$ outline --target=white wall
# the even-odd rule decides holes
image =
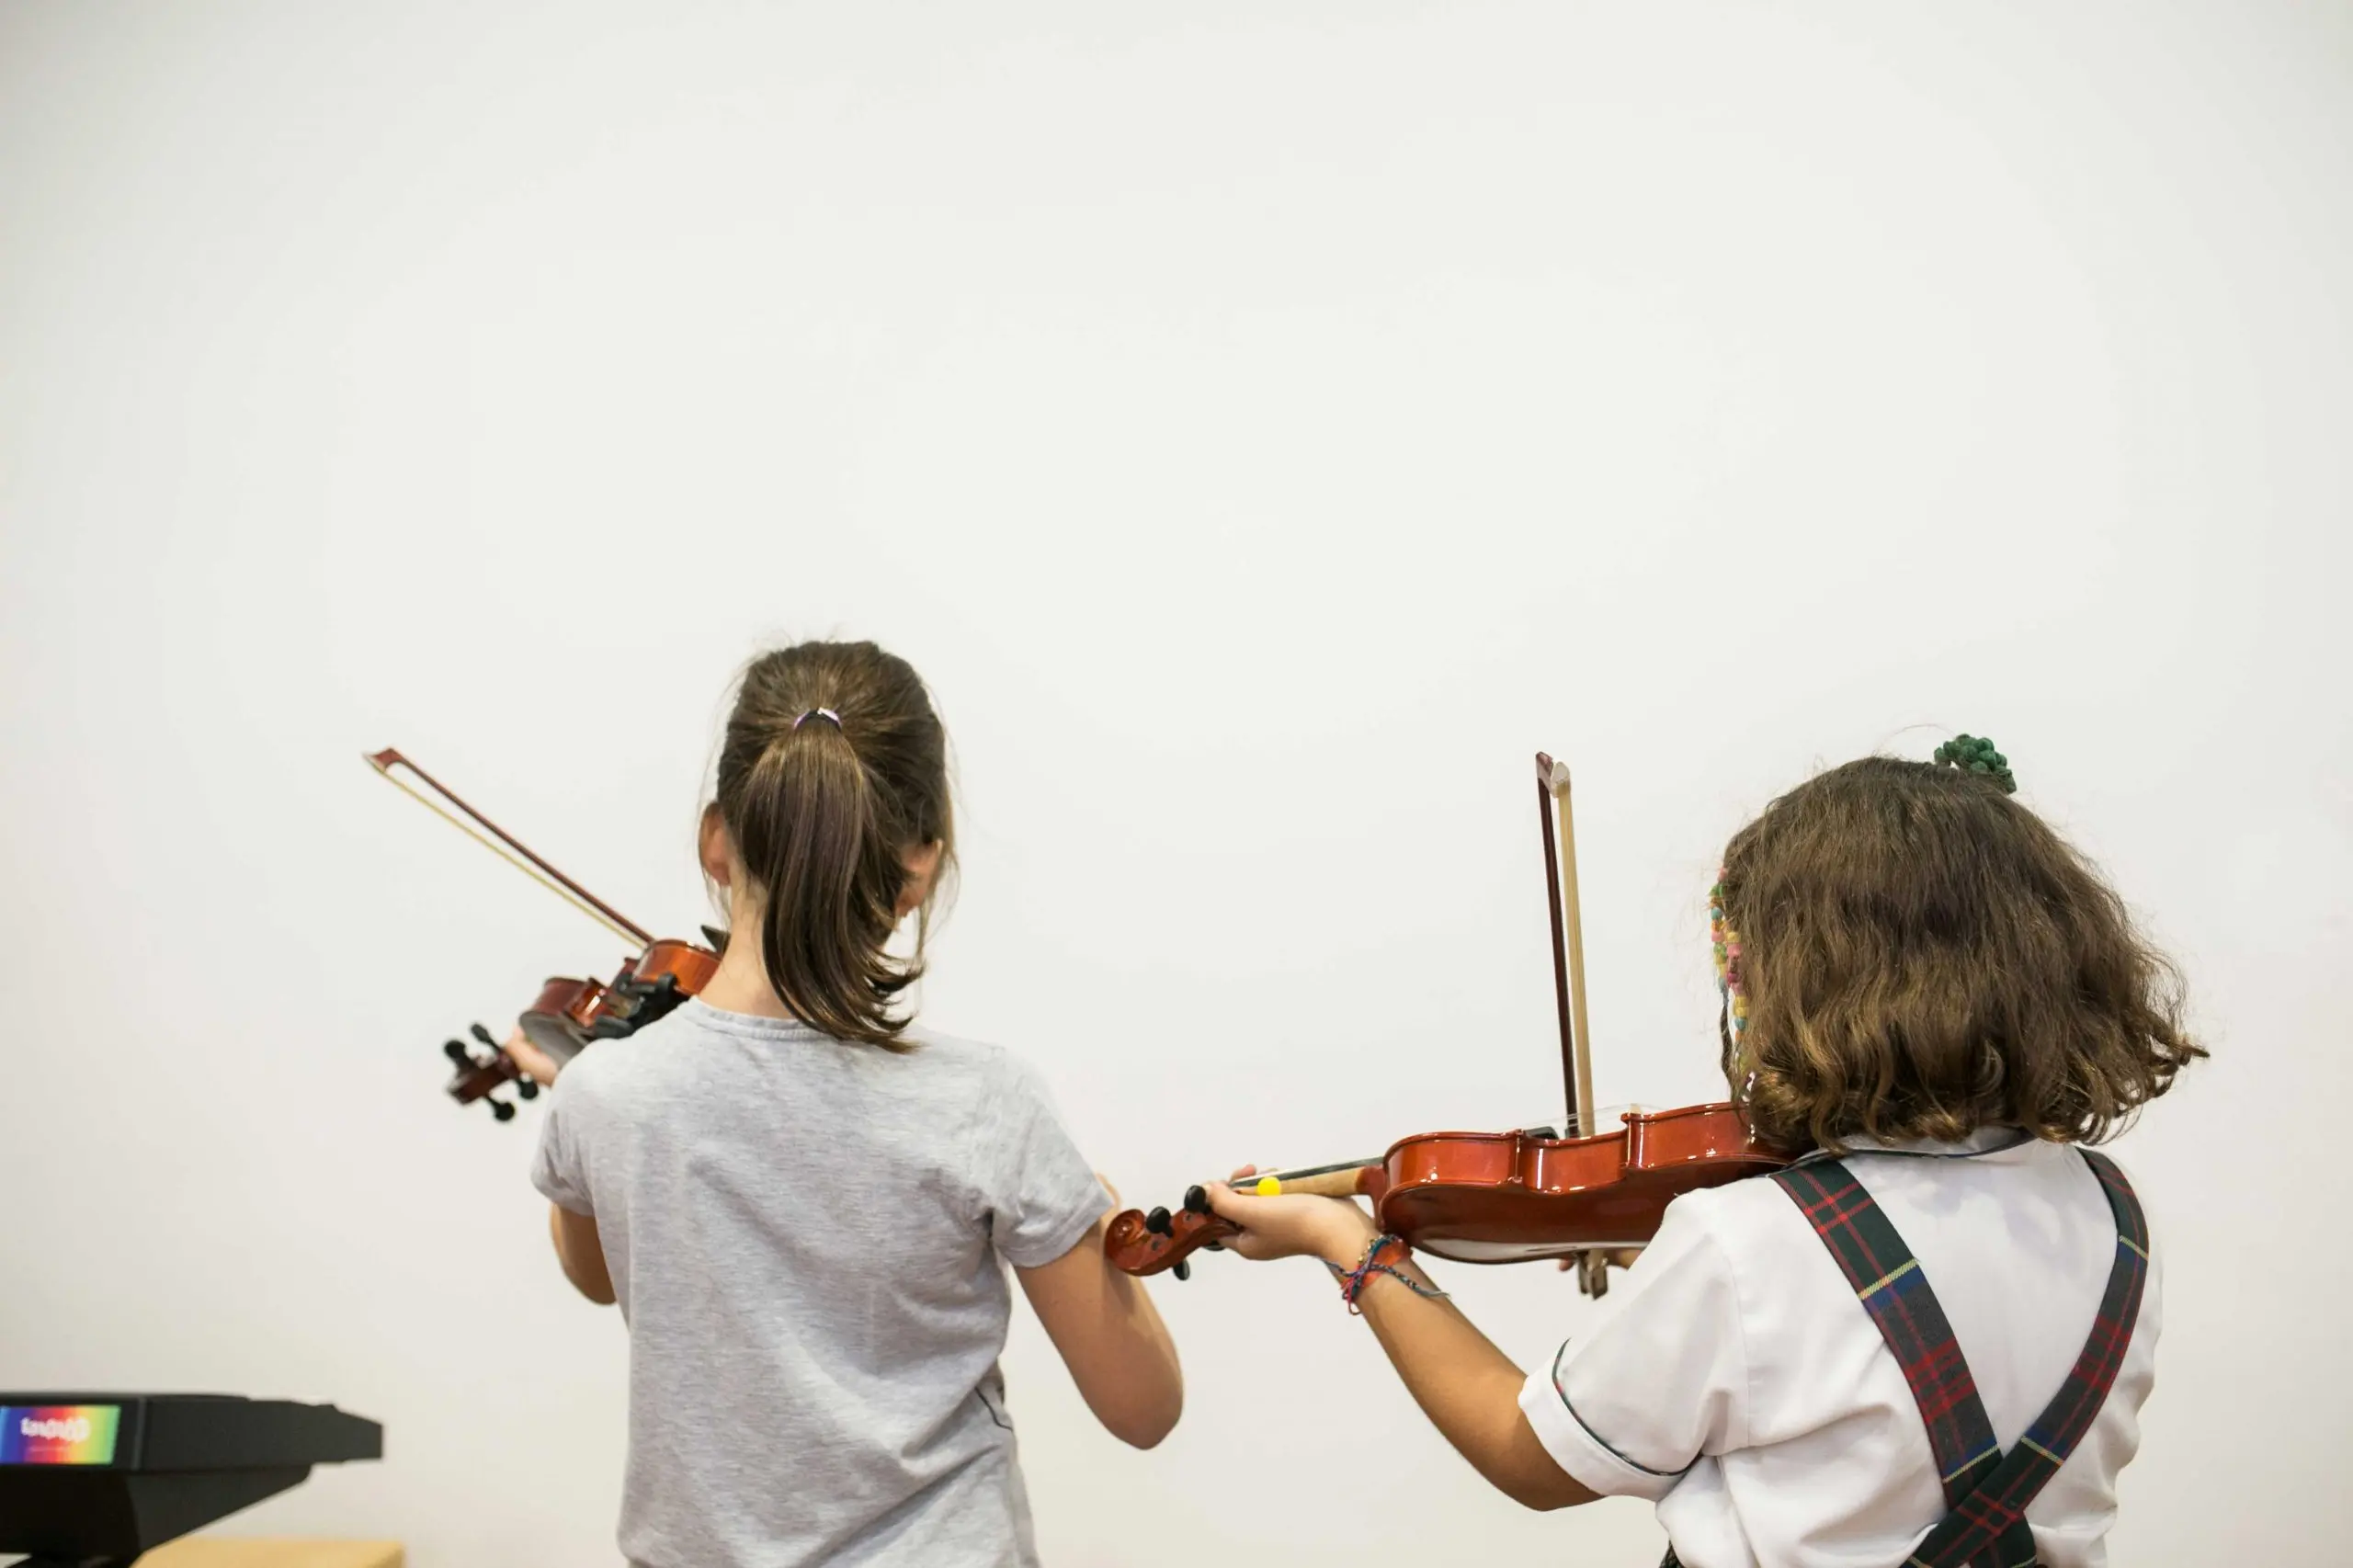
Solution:
[[[2038,806],[2096,854],[2187,967],[2213,1057],[2123,1142],[2171,1253],[2163,1374],[2115,1539],[2120,1562],[2318,1560],[2351,1528],[2337,1123],[2353,807],[2340,648],[2353,406],[2353,15],[2299,4],[1164,6],[95,5],[50,0],[0,10],[0,930],[6,953],[0,1384],[190,1387],[333,1399],[388,1424],[389,1460],[324,1475],[237,1527],[404,1537],[420,1568],[608,1562],[622,1439],[624,1337],[557,1279],[523,1173],[531,1136],[441,1101],[439,1040],[520,1006],[544,973],[609,966],[615,945],[371,778],[361,748],[402,745],[642,921],[681,932],[704,914],[687,837],[726,676],[776,639],[843,631],[902,650],[932,679],[961,754],[968,873],[926,1001],[936,1024],[1008,1041],[1044,1065],[1086,1148],[1139,1199],[1237,1159],[1336,1158],[1434,1126],[1543,1119],[1557,1097],[1528,753],[1545,745],[1575,763],[1602,1096],[1669,1104],[1708,1094],[1714,1051],[1700,893],[1727,832],[1819,762],[1991,731]],[[1189,1414],[1163,1450],[1136,1456],[1095,1431],[1028,1322],[1008,1358],[1043,1542],[1058,1564],[1458,1562],[1496,1550],[1639,1562],[1659,1539],[1637,1504],[1540,1518],[1486,1492],[1422,1422],[1316,1270],[1211,1261],[1162,1298],[1188,1357]],[[1447,1281],[1512,1353],[1541,1357],[1586,1310],[1557,1275],[1453,1269]]]

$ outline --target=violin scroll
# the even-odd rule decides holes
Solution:
[[[1223,1239],[1241,1233],[1241,1227],[1218,1216],[1210,1205],[1205,1186],[1189,1187],[1179,1210],[1126,1210],[1113,1219],[1105,1234],[1106,1258],[1124,1272],[1138,1276],[1173,1270],[1179,1281],[1189,1278],[1189,1256],[1199,1249],[1222,1250]],[[1378,1194],[1381,1177],[1379,1159],[1360,1159],[1295,1170],[1257,1172],[1250,1178],[1256,1190],[1338,1198]]]
[[[1106,1258],[1123,1272],[1139,1277],[1170,1270],[1180,1282],[1190,1278],[1189,1255],[1205,1247],[1219,1251],[1223,1239],[1239,1233],[1239,1228],[1216,1215],[1209,1204],[1205,1188],[1198,1184],[1188,1189],[1181,1208],[1175,1210],[1157,1207],[1147,1212],[1131,1209],[1116,1215],[1106,1229],[1105,1244]]]
[[[487,1051],[479,1054],[464,1041],[454,1038],[445,1042],[444,1051],[455,1069],[446,1091],[461,1105],[483,1101],[498,1122],[512,1120],[517,1111],[512,1101],[496,1098],[496,1091],[509,1084],[516,1085],[516,1097],[526,1100],[536,1098],[540,1086],[529,1078],[483,1026],[476,1022],[469,1031]]]

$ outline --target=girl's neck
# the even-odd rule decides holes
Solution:
[[[732,849],[729,853],[729,939],[711,981],[698,994],[710,1007],[749,1016],[782,1019],[793,1017],[774,990],[762,960],[760,936],[765,921],[765,900],[758,893],[740,892],[749,883],[740,865],[733,864]],[[901,922],[922,907],[929,894],[943,849],[935,844],[904,853],[901,859],[908,874],[895,915]]]
[[[706,1005],[723,1011],[756,1017],[784,1019],[791,1017],[768,979],[761,955],[760,934],[765,910],[755,901],[738,898],[730,900],[730,937],[713,977],[698,994]]]

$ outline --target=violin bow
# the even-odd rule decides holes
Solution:
[[[397,750],[390,748],[363,756],[372,768],[392,784],[589,916],[642,949],[654,943],[651,933],[636,926],[475,810]],[[433,792],[430,796],[393,770],[403,769]]]
[[[1571,793],[1571,775],[1566,766],[1540,752],[1536,756],[1540,821],[1544,846],[1554,974],[1569,1128],[1573,1136],[1592,1136],[1594,1106]],[[1554,820],[1558,821],[1557,849]]]
[[[1557,1004],[1562,1038],[1563,1072],[1570,1136],[1591,1136],[1597,1131],[1585,987],[1581,917],[1576,874],[1570,769],[1540,751],[1536,756],[1540,819],[1544,843]],[[1581,1292],[1597,1298],[1607,1293],[1608,1257],[1605,1252],[1590,1249],[1563,1260],[1563,1267],[1574,1267]],[[1556,850],[1554,819],[1557,812],[1558,844]]]

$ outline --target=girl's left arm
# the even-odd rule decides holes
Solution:
[[[551,1232],[554,1248],[565,1277],[588,1301],[598,1305],[614,1305],[617,1299],[594,1216],[582,1214],[551,1203]]]
[[[1182,1412],[1182,1374],[1174,1343],[1141,1280],[1112,1268],[1105,1255],[1104,1233],[1118,1205],[1116,1187],[1096,1173],[1113,1203],[1086,1234],[1057,1259],[1040,1266],[1016,1268],[1025,1292],[1089,1407],[1109,1431],[1136,1449],[1154,1448],[1175,1426]]]
[[[566,1278],[591,1302],[600,1305],[614,1305],[617,1298],[593,1215],[578,1213],[551,1201],[550,1229],[554,1249]],[[527,1077],[544,1087],[552,1087],[559,1074],[560,1064],[532,1043],[518,1025],[501,1046]]]
[[[1549,1510],[1591,1502],[1598,1495],[1567,1474],[1544,1449],[1518,1403],[1526,1376],[1448,1300],[1419,1295],[1394,1278],[1375,1274],[1358,1295],[1358,1305],[1410,1392],[1428,1418],[1476,1471],[1505,1494],[1531,1509]],[[1224,1245],[1250,1259],[1311,1255],[1342,1270],[1356,1268],[1380,1233],[1363,1210],[1351,1201],[1307,1196],[1254,1197],[1221,1185],[1210,1188],[1212,1208],[1245,1229]],[[1394,1266],[1424,1291],[1436,1289],[1419,1267],[1408,1260]]]

